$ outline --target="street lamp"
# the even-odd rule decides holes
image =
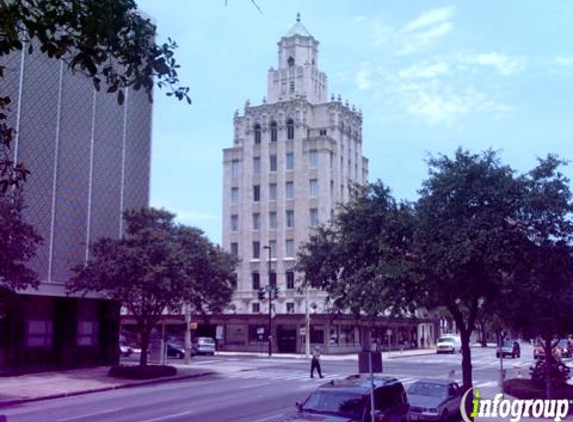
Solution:
[[[271,247],[268,245],[262,248],[268,250],[268,256],[267,260],[268,264],[268,279],[267,292],[269,304],[268,311],[268,356],[272,356],[272,310],[273,288],[271,284],[271,258],[272,252]]]

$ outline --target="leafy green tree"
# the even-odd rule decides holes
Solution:
[[[153,87],[168,88],[167,95],[190,101],[187,87],[180,86],[177,72],[178,66],[173,56],[173,50],[178,46],[171,40],[162,44],[155,44],[156,27],[147,18],[137,11],[135,0],[0,0],[0,57],[25,49],[30,53],[37,51],[52,58],[64,60],[71,70],[85,74],[90,79],[97,90],[104,89],[110,93],[115,93],[120,104],[124,101],[126,88],[144,89],[151,101]],[[9,186],[16,185],[24,179],[27,173],[23,167],[13,163],[6,152],[11,146],[13,131],[6,123],[6,115],[10,101],[10,97],[1,97],[0,102],[0,178],[0,191],[5,191]],[[0,63],[0,81],[7,69]]]
[[[166,211],[151,208],[125,212],[126,234],[122,239],[101,238],[91,248],[92,257],[85,266],[78,266],[67,288],[72,292],[99,292],[108,298],[120,302],[135,319],[141,338],[141,351],[140,365],[146,365],[150,335],[165,310],[180,311],[185,303],[190,303],[196,312],[219,312],[230,302],[234,286],[234,270],[236,263],[234,258],[210,242],[199,229],[175,224],[174,215]]]
[[[550,373],[557,367],[552,351],[558,338],[565,338],[572,333],[573,325],[573,225],[571,215],[573,205],[569,180],[558,170],[566,163],[554,156],[539,161],[539,165],[521,178],[524,193],[520,216],[514,222],[515,228],[524,234],[520,250],[520,258],[516,263],[513,275],[502,296],[506,300],[499,308],[499,314],[508,326],[520,331],[525,336],[531,338],[540,338],[545,351],[545,356],[552,364],[544,365],[546,394],[548,398],[553,397],[553,380],[555,374]]]
[[[510,223],[519,211],[520,190],[512,170],[501,164],[493,151],[475,154],[458,149],[454,157],[440,156],[429,160],[429,177],[423,184],[416,207],[416,226],[413,252],[417,258],[416,279],[419,289],[416,299],[417,304],[429,308],[444,306],[453,318],[460,333],[462,345],[462,373],[464,391],[472,387],[472,375],[470,336],[474,330],[481,304],[496,300],[507,275],[511,271],[516,259],[515,250],[518,235]]]
[[[28,287],[36,287],[38,283],[37,275],[31,270],[26,267],[25,263],[34,256],[36,248],[41,239],[32,226],[24,222],[22,214],[23,205],[20,191],[11,191],[0,194],[0,287],[11,291]]]
[[[355,186],[352,191],[351,200],[340,207],[336,215],[328,226],[319,227],[310,237],[299,253],[297,268],[304,276],[306,285],[326,291],[334,312],[349,311],[356,316],[372,318],[384,313],[400,314],[405,311],[412,311],[408,290],[410,286],[406,277],[411,263],[410,246],[413,234],[412,211],[410,204],[396,202],[388,189],[381,182],[364,186]]]

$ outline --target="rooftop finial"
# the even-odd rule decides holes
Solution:
[[[297,22],[300,22],[301,18],[300,20],[300,13],[297,13],[297,20],[296,18]]]

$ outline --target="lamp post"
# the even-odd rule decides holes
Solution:
[[[185,340],[184,338],[185,346],[185,363],[190,365],[191,361],[191,347],[192,349],[191,340],[191,333],[190,329],[191,317],[191,309],[190,304],[186,302],[184,306],[185,318]]]
[[[273,291],[273,287],[271,284],[271,258],[272,252],[271,247],[268,245],[262,248],[268,250],[267,260],[268,266],[268,279],[267,292],[269,304],[268,311],[268,356],[272,356],[272,307]]]

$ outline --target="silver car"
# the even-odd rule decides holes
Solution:
[[[457,383],[446,379],[423,379],[412,384],[408,390],[408,400],[410,404],[411,420],[434,421],[446,421],[459,414],[461,398],[461,389]]]
[[[199,354],[214,355],[216,350],[216,345],[215,341],[211,338],[207,337],[198,337],[194,343],[193,348],[196,354],[201,355]]]

